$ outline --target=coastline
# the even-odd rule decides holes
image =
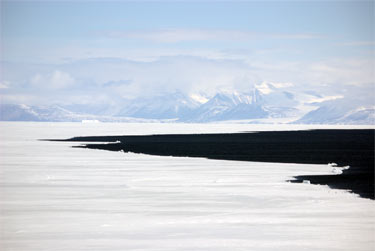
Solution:
[[[273,131],[246,133],[200,134],[179,134],[135,136],[94,136],[78,137],[62,140],[52,140],[57,141],[100,142],[104,143],[86,144],[78,147],[116,151],[130,152],[164,156],[189,157],[204,157],[210,159],[267,162],[312,164],[320,164],[337,163],[338,167],[350,166],[348,170],[343,170],[343,174],[339,175],[296,176],[292,182],[301,182],[308,179],[311,184],[324,184],[333,188],[349,190],[365,198],[374,199],[374,129],[324,129],[322,130],[292,131]]]

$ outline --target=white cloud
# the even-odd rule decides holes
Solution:
[[[328,96],[320,98],[312,98],[306,101],[306,103],[319,103],[327,101],[339,99],[344,98],[344,96],[342,95],[339,95],[335,96]]]
[[[6,104],[41,104],[41,100],[40,96],[28,94],[3,94],[5,95],[0,95],[0,99],[1,103]]]
[[[30,80],[31,84],[36,87],[51,89],[61,89],[72,86],[75,82],[75,80],[70,74],[57,70],[56,70],[51,73],[43,75],[38,73],[33,76]]]
[[[337,45],[346,46],[375,46],[375,41],[352,41],[350,42],[345,42],[337,43]]]
[[[279,83],[273,82],[271,83],[274,87],[279,88],[283,88],[290,87],[294,86],[294,84],[289,82],[284,83],[278,82]]]
[[[136,39],[162,43],[174,43],[186,41],[245,41],[259,39],[289,39],[296,40],[321,38],[321,36],[316,34],[288,34],[262,33],[256,32],[235,30],[203,29],[161,29],[159,30],[148,30],[126,31],[111,31],[107,33],[109,37],[115,38]]]
[[[296,62],[265,60],[211,58],[191,56],[172,56],[168,57],[161,57],[155,60],[147,62],[115,58],[94,58],[57,65],[52,65],[48,68],[41,68],[37,65],[32,65],[27,70],[24,66],[3,67],[7,74],[18,78],[9,79],[13,86],[6,91],[12,95],[25,93],[39,97],[41,101],[57,101],[56,97],[67,102],[71,101],[77,103],[78,97],[86,97],[83,102],[94,102],[100,98],[106,102],[119,102],[123,99],[155,95],[168,92],[179,91],[191,96],[197,101],[204,102],[206,98],[220,91],[250,91],[255,84],[263,93],[269,93],[276,88],[285,88],[285,91],[314,91],[324,97],[332,97],[352,95],[350,92],[344,93],[344,89],[349,85],[365,89],[369,93],[374,90],[365,83],[374,83],[372,66],[374,62],[363,60],[332,60],[311,62]],[[9,73],[13,69],[17,74]],[[29,87],[24,83],[32,83]]]
[[[268,94],[274,91],[273,90],[273,89],[277,88],[285,88],[294,86],[294,84],[292,83],[286,82],[288,83],[284,83],[268,82],[264,81],[259,84],[256,84],[256,88],[261,92],[264,94]]]
[[[344,84],[355,85],[359,86],[363,84],[370,83],[374,83],[374,79],[375,67],[374,60],[356,59],[349,59],[345,60],[341,59],[331,60],[313,63],[309,64],[305,71],[306,77],[316,82],[327,83],[339,83]]]
[[[197,94],[191,94],[190,97],[191,98],[199,103],[204,104],[202,103],[206,103],[209,99],[201,95]]]
[[[8,89],[10,85],[10,82],[8,81],[3,81],[1,82],[0,83],[0,89]]]

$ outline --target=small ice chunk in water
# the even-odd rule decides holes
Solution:
[[[303,180],[303,183],[306,184],[310,184],[310,180]]]
[[[342,168],[336,167],[335,166],[332,170],[332,173],[338,174],[342,174],[343,173]]]
[[[328,163],[328,166],[335,167],[337,167],[337,163]]]
[[[342,174],[344,169],[345,170],[346,170],[350,168],[350,166],[345,166],[343,167],[335,167],[332,169],[332,173],[338,174]]]

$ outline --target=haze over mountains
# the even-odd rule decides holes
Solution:
[[[336,124],[374,124],[375,91],[374,72],[375,67],[374,14],[374,3],[369,1],[338,1],[325,3],[320,1],[284,2],[264,1],[202,2],[168,1],[164,3],[153,3],[118,1],[111,3],[85,1],[44,4],[33,4],[16,1],[1,1],[0,89],[0,120],[43,121],[79,121],[84,120],[115,121],[162,121],[211,123],[225,121],[249,123],[313,123]]]
[[[97,120],[105,122],[212,122],[228,121],[233,122],[258,123],[290,123],[313,124],[375,124],[375,108],[372,104],[371,97],[367,98],[363,95],[359,97],[345,97],[341,95],[331,96],[324,96],[312,91],[296,91],[287,84],[268,83],[264,82],[245,92],[231,91],[220,91],[211,96],[200,93],[188,95],[177,91],[170,93],[151,95],[130,99],[123,99],[121,104],[56,104],[48,106],[30,106],[19,104],[1,104],[0,109],[0,120],[5,121],[70,121]]]

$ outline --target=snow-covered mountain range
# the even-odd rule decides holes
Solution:
[[[120,122],[199,122],[238,121],[252,123],[290,123],[313,124],[375,124],[375,108],[372,103],[342,96],[322,96],[313,92],[295,92],[274,86],[270,83],[263,83],[246,92],[228,91],[221,91],[210,97],[206,95],[199,94],[187,95],[180,92],[144,97],[128,100],[123,100],[122,104],[104,105],[73,105],[31,106],[15,104],[0,104],[0,120],[5,121],[73,121],[92,120]]]
[[[84,113],[73,112],[62,107],[57,105],[49,106],[32,106],[13,104],[0,104],[0,121],[26,121],[49,122],[71,122],[92,121],[97,120],[103,122],[167,122],[170,120],[160,120],[146,119],[130,117],[118,117],[103,115],[99,115]]]

